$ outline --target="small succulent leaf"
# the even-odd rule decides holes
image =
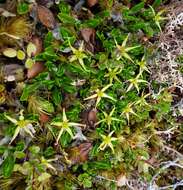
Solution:
[[[37,49],[35,45],[35,43],[34,45],[31,41],[27,46],[27,54],[30,58],[32,55],[33,54],[35,54]]]
[[[17,56],[17,51],[15,49],[11,48],[7,48],[3,51],[3,55],[10,58],[13,58]]]
[[[26,55],[25,54],[22,50],[18,50],[17,53],[17,58],[20,60],[24,60]]]
[[[28,58],[25,63],[25,67],[28,69],[32,68],[33,64],[34,66],[35,61],[33,59],[29,58]]]

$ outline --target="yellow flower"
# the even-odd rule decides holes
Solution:
[[[136,76],[138,77],[131,79],[127,80],[130,82],[129,88],[128,86],[127,92],[130,91],[134,86],[137,90],[139,94],[139,90],[138,83],[149,83],[147,81],[140,79],[139,78],[140,74],[138,75]]]
[[[34,135],[32,135],[36,132],[35,131],[32,124],[34,122],[30,120],[25,120],[23,115],[23,111],[25,110],[21,110],[20,113],[19,120],[17,120],[9,116],[5,115],[6,118],[18,127],[15,130],[15,132],[9,144],[11,144],[18,135],[20,133],[24,132],[28,133],[33,139]]]
[[[162,30],[160,24],[160,22],[167,19],[167,17],[162,17],[161,15],[166,11],[164,10],[159,11],[156,15],[155,11],[152,6],[148,6],[150,7],[154,17],[153,19],[155,22],[155,23],[158,27],[161,32]]]
[[[124,109],[121,115],[125,115],[127,119],[129,125],[129,118],[130,114],[136,115],[137,117],[137,114],[133,111],[132,107],[133,103],[131,103],[127,105]]]
[[[85,100],[94,99],[92,98],[97,98],[96,104],[96,108],[97,106],[101,100],[101,98],[106,98],[110,99],[114,101],[117,101],[112,97],[110,96],[105,93],[104,93],[108,88],[112,86],[112,84],[108,84],[108,85],[101,89],[102,90],[97,89],[96,92],[96,94],[92,95],[87,98],[83,99]]]
[[[111,133],[107,136],[101,134],[101,136],[103,140],[99,147],[100,150],[104,150],[106,147],[110,147],[112,151],[113,154],[114,152],[114,150],[112,142],[115,141],[117,141],[117,138],[113,137],[111,137],[114,132],[113,130],[112,132],[109,132]]]
[[[147,71],[149,74],[150,72],[147,67],[147,65],[146,67],[147,63],[145,59],[145,56],[143,56],[140,62],[139,60],[137,63],[139,65],[140,69],[139,75],[143,76],[142,75],[143,71]]]
[[[74,47],[70,45],[71,51],[72,49],[73,55],[71,55],[69,61],[70,59],[70,62],[78,61],[79,63],[85,71],[88,71],[85,66],[84,63],[83,59],[87,58],[87,56],[84,52],[84,44],[83,40],[78,50],[74,48]],[[70,42],[68,43],[70,44]]]
[[[41,160],[41,164],[47,168],[49,168],[55,171],[56,173],[56,169],[49,163],[57,160],[58,160],[58,158],[52,159],[47,159],[49,160],[45,159],[42,155]]]
[[[132,62],[134,62],[129,55],[128,52],[141,46],[127,47],[126,48],[126,44],[129,37],[129,33],[127,36],[122,43],[122,44],[121,46],[117,44],[117,41],[115,40],[116,45],[117,49],[117,60],[119,60],[123,57],[131,61]]]
[[[144,91],[138,101],[135,102],[135,105],[139,105],[138,104],[141,106],[146,106],[144,105],[149,106],[150,106],[145,99],[151,94],[149,93],[145,95],[144,96]]]
[[[123,68],[119,68],[117,67],[112,70],[111,68],[108,69],[108,73],[103,76],[105,77],[109,77],[110,83],[111,85],[114,79],[115,80],[119,82],[120,84],[121,82],[117,76],[117,75],[121,73],[122,69]]]
[[[108,125],[110,131],[110,128],[112,121],[121,121],[121,120],[111,116],[113,115],[113,114],[115,110],[115,108],[113,108],[111,112],[108,114],[105,112],[103,112],[104,116],[104,119],[103,119],[96,123],[96,125],[97,125],[104,122]]]
[[[84,126],[86,125],[82,124],[70,122],[69,121],[67,118],[65,111],[65,108],[63,108],[63,112],[62,121],[60,122],[53,122],[50,124],[58,127],[60,128],[60,130],[56,140],[56,142],[57,144],[61,136],[65,131],[68,132],[71,137],[74,138],[74,136],[70,127],[79,126]]]

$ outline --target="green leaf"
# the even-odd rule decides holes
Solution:
[[[162,0],[155,0],[152,5],[153,8],[157,8],[159,5],[160,7],[160,5],[162,2]]]
[[[26,156],[24,152],[20,151],[15,151],[14,154],[15,158],[21,159],[25,157]]]
[[[54,104],[58,106],[60,105],[62,100],[61,91],[60,91],[56,88],[54,88],[52,92],[52,96]]]
[[[15,150],[18,151],[23,151],[25,147],[25,143],[22,141],[20,141],[17,143],[16,144]]]
[[[54,107],[53,107],[52,103],[51,103],[48,101],[40,97],[39,96],[38,101],[42,110],[48,113],[53,113],[54,111]]]
[[[85,179],[83,182],[83,186],[84,188],[88,188],[92,187],[92,181],[88,179]]]
[[[19,3],[17,7],[17,11],[19,15],[22,15],[28,13],[29,9],[29,5],[26,3]]]
[[[79,182],[80,181],[84,188],[88,188],[92,187],[91,175],[90,177],[89,174],[85,173],[82,173],[84,174],[80,174],[78,177]]]
[[[48,146],[50,147],[47,147],[43,154],[44,154],[44,157],[47,158],[53,156],[55,152],[53,148],[54,147]]]
[[[75,33],[69,29],[65,27],[61,27],[60,30],[61,37],[65,40],[66,40],[66,45],[69,46],[68,41],[69,38],[70,43],[73,44],[76,38],[75,35]]]
[[[37,83],[33,83],[35,84],[27,85],[23,90],[23,92],[20,98],[20,101],[27,101],[28,98],[30,94],[35,92],[39,86],[39,84]]]
[[[50,61],[55,61],[59,58],[56,54],[55,51],[52,46],[50,46],[46,48],[44,52],[39,55],[40,56],[42,56],[43,60]]]
[[[95,28],[101,24],[102,20],[103,19],[98,18],[95,18],[91,19],[87,21],[83,24],[84,26],[82,27],[88,27]]]
[[[154,35],[154,31],[150,25],[148,24],[147,23],[143,29],[146,33],[148,36],[148,37],[152,37]]]
[[[5,178],[6,178],[10,177],[13,171],[14,166],[15,162],[15,160],[13,156],[12,155],[8,155],[4,161],[2,165],[2,173]]]
[[[75,25],[78,21],[76,19],[69,15],[64,13],[59,13],[58,16],[59,20],[64,23],[67,24]]]
[[[69,133],[65,132],[64,132],[61,137],[60,140],[62,147],[67,147],[71,141],[72,139]]]
[[[5,152],[6,148],[5,146],[0,146],[0,154],[3,154]]]
[[[140,2],[142,3],[139,3],[130,9],[130,14],[133,14],[139,12],[143,7],[144,9],[144,2]]]
[[[41,147],[37,146],[34,145],[29,148],[29,149],[32,154],[38,154],[40,152],[40,148]]]
[[[67,14],[71,13],[70,12],[70,8],[69,4],[65,3],[67,2],[61,1],[60,2],[58,6],[60,11],[61,12]]]
[[[53,35],[52,32],[48,32],[45,37],[44,42],[44,47],[46,48],[51,45],[54,38],[53,39]]]
[[[90,167],[92,167],[96,169],[107,169],[105,170],[110,169],[111,169],[111,163],[106,161],[97,161],[95,162],[89,163]]]

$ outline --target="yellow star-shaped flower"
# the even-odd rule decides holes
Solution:
[[[117,122],[121,121],[121,120],[111,116],[113,115],[113,114],[115,110],[115,106],[109,114],[108,115],[105,111],[104,113],[103,111],[104,117],[105,118],[96,123],[96,125],[100,124],[101,123],[106,123],[108,125],[109,129],[110,132],[110,127],[112,123],[112,121],[119,121]]]
[[[78,50],[74,48],[74,47],[70,45],[71,51],[72,49],[73,55],[71,55],[69,61],[71,62],[78,61],[82,68],[86,71],[88,71],[86,68],[83,60],[86,58],[87,58],[87,56],[84,52],[84,42],[82,41],[80,46]],[[68,43],[70,44],[70,42]]]
[[[132,114],[136,116],[139,116],[133,111],[132,107],[133,103],[128,104],[125,108],[124,108],[122,113],[121,114],[121,115],[125,115],[127,119],[129,125],[129,118],[130,114]]]
[[[155,13],[155,11],[152,6],[148,6],[150,7],[154,17],[153,19],[155,23],[158,27],[161,32],[162,30],[160,24],[160,22],[167,19],[167,17],[163,17],[161,16],[165,11],[166,10],[162,10],[157,13]]]
[[[104,77],[108,77],[111,85],[113,81],[114,80],[115,80],[119,82],[120,84],[121,82],[117,76],[117,75],[121,73],[122,69],[123,68],[119,68],[117,67],[113,69],[109,68],[108,71],[108,73],[104,75]]]
[[[70,122],[69,121],[67,118],[65,111],[65,108],[63,108],[63,112],[62,121],[60,122],[52,122],[51,125],[58,126],[56,127],[60,128],[60,130],[56,140],[56,143],[58,143],[61,136],[65,131],[68,132],[71,137],[74,138],[74,136],[70,127],[79,126],[84,126],[86,125],[82,124]]]
[[[136,76],[138,77],[131,79],[127,80],[130,82],[129,88],[128,86],[127,92],[130,91],[134,86],[137,90],[139,94],[139,89],[138,84],[141,83],[149,83],[147,81],[140,79],[139,78],[140,74],[138,75]]]
[[[112,142],[115,141],[117,141],[117,138],[113,137],[111,137],[114,132],[113,130],[112,132],[109,132],[111,133],[107,136],[101,134],[101,136],[103,140],[99,147],[100,150],[104,150],[105,148],[110,147],[112,151],[113,154],[114,152],[114,150]]]
[[[117,60],[119,60],[123,57],[131,61],[132,62],[134,62],[130,56],[129,56],[128,52],[141,46],[127,47],[126,44],[129,37],[129,34],[128,34],[122,43],[122,44],[121,46],[117,44],[117,41],[115,40],[116,45],[117,49]]]
[[[96,104],[96,108],[97,106],[101,100],[102,98],[106,98],[110,99],[114,101],[117,101],[112,97],[110,96],[105,93],[104,93],[108,88],[112,86],[112,84],[108,84],[108,85],[101,89],[102,90],[97,89],[96,92],[96,94],[92,95],[87,98],[83,99],[85,100],[94,99],[92,98],[97,98]]]
[[[15,130],[15,132],[9,144],[11,144],[18,135],[19,133],[21,134],[22,132],[26,132],[28,134],[33,138],[34,137],[33,133],[34,135],[35,131],[32,124],[34,122],[30,120],[26,120],[23,115],[23,111],[25,110],[21,110],[20,113],[19,120],[17,120],[7,115],[4,116],[15,125],[17,126]]]

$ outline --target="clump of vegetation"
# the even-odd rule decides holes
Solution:
[[[0,45],[1,49],[0,80],[0,189],[7,190],[19,189],[40,190],[62,189],[66,190],[83,189],[97,189],[101,190],[132,189],[150,190],[161,189],[176,189],[183,187],[182,121],[183,117],[182,96],[183,85],[182,74],[182,62],[183,51],[181,50],[182,34],[181,28],[183,23],[178,21],[183,13],[179,3],[158,0],[150,1],[120,1],[116,0],[58,1],[45,0],[37,1],[13,1],[13,7],[3,4],[0,25]],[[175,5],[172,10],[169,5]]]
[[[5,45],[15,45],[13,44],[17,41],[16,40],[24,39],[23,38],[27,37],[31,29],[31,27],[30,23],[27,18],[23,17],[7,18],[2,18],[1,16],[0,23],[0,46],[3,47]]]

